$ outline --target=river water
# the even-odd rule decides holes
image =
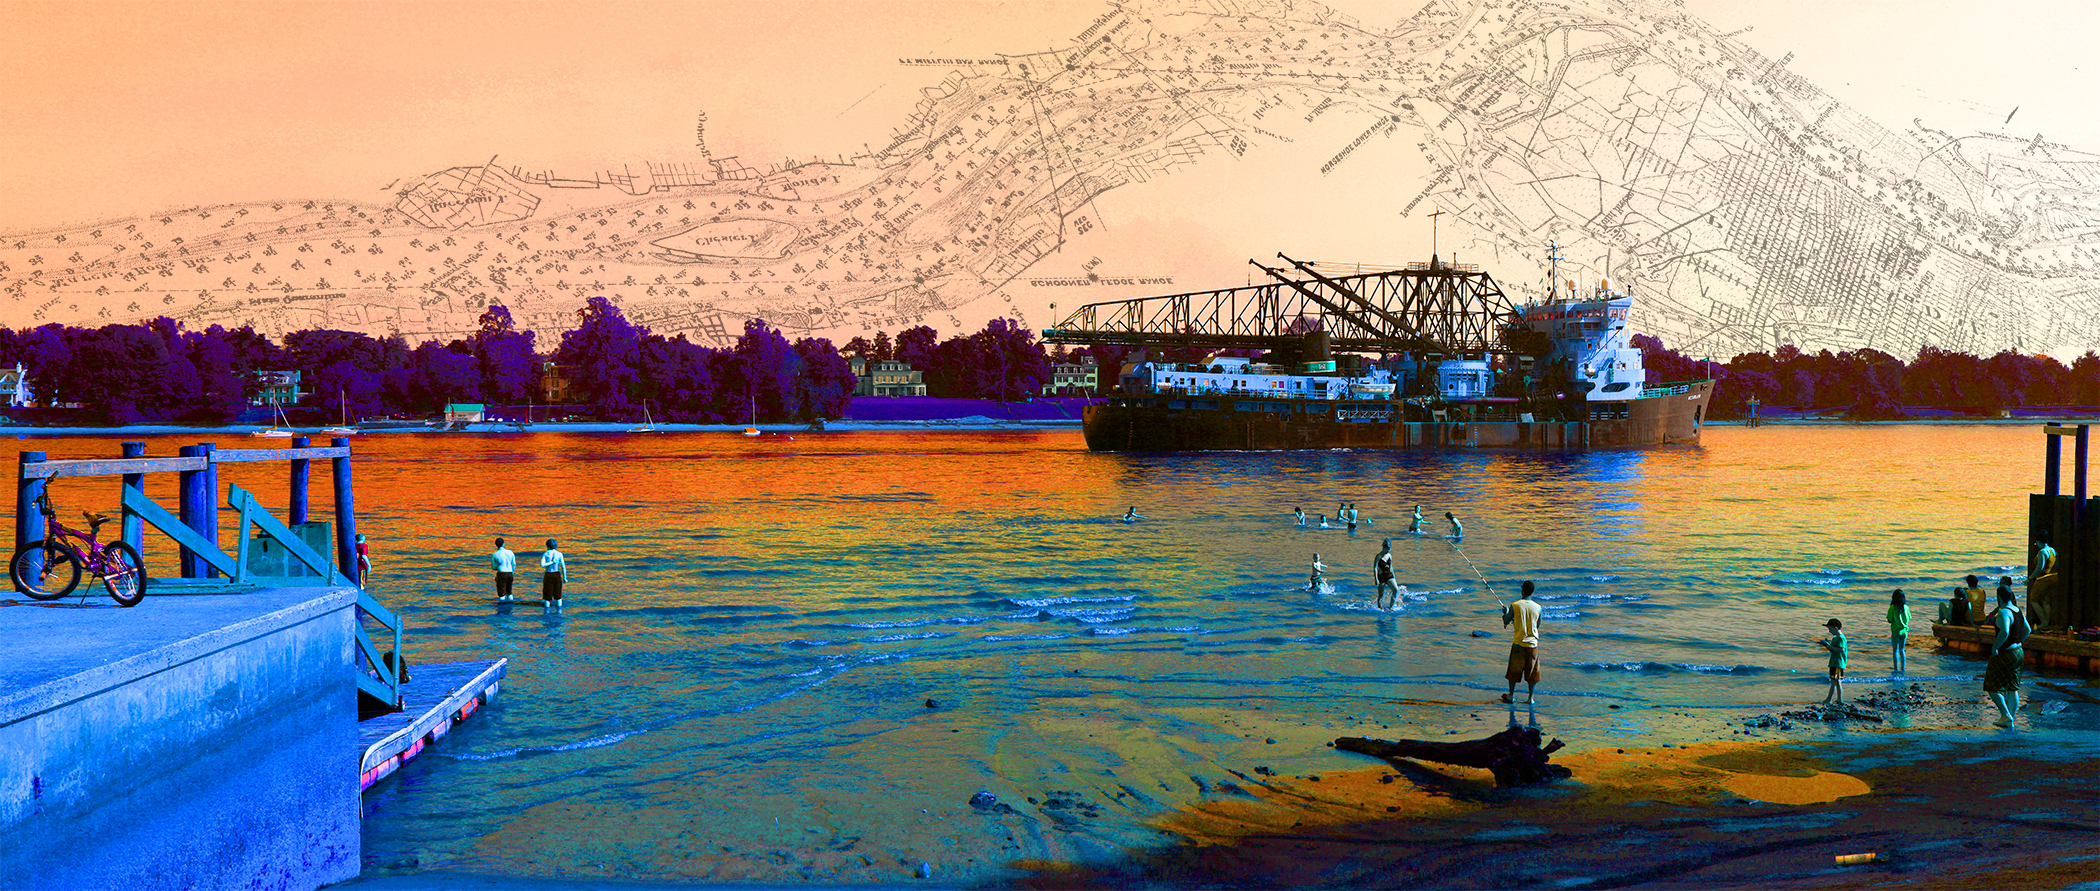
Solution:
[[[1078,432],[851,432],[748,438],[731,434],[387,434],[355,440],[359,526],[375,543],[371,590],[408,618],[410,665],[506,656],[509,676],[499,699],[364,797],[366,875],[427,872],[711,881],[908,881],[923,862],[944,882],[995,881],[1017,862],[1080,862],[1160,841],[1159,817],[1229,787],[1255,766],[1290,775],[1376,765],[1322,746],[1339,735],[1459,739],[1499,729],[1507,639],[1494,602],[1534,578],[1544,610],[1542,701],[1519,715],[1580,749],[1728,735],[1745,714],[1823,696],[1822,623],[1837,616],[1853,635],[1852,677],[1865,686],[1890,680],[1883,614],[1891,587],[1908,589],[1921,637],[1944,595],[1966,574],[2021,576],[2025,494],[2041,489],[2043,439],[2032,426],[1709,427],[1701,446],[1565,454],[1322,452],[1131,455],[1087,453]],[[557,537],[572,567],[565,613],[491,603],[487,552],[500,534],[520,552],[519,594],[535,598],[539,542]],[[1970,689],[1978,663],[1913,647],[1908,675]],[[1389,535],[1405,597],[1397,611],[1373,609],[1372,559]],[[1372,522],[1356,531],[1295,527],[1290,509],[1329,513],[1346,500]],[[114,457],[116,437],[20,441],[58,457]],[[282,505],[282,465],[228,465],[233,480]],[[115,482],[59,481],[62,502],[95,502]],[[1302,589],[1315,551],[1328,563],[1331,592]],[[1399,535],[1414,503],[1434,519],[1433,536]],[[986,815],[967,803],[982,790],[1017,812]],[[148,454],[169,454],[193,437],[151,437]],[[1466,523],[1462,543],[1442,538],[1447,509]],[[326,470],[315,469],[315,505],[326,503]],[[1134,505],[1143,522],[1114,521]]]

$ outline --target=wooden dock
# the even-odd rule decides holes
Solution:
[[[409,666],[410,680],[401,685],[403,710],[366,719],[359,723],[359,744],[362,754],[359,767],[360,792],[389,775],[496,696],[506,671],[507,659],[497,659]]]
[[[2076,671],[2086,674],[2100,674],[2100,642],[2076,640],[2060,632],[2038,633],[2029,634],[2022,645],[2027,663]],[[1996,636],[1995,628],[1933,623],[1931,632],[1948,648],[1981,655],[1987,653]]]

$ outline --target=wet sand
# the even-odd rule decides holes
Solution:
[[[1520,789],[1495,789],[1487,771],[1417,763],[1246,784],[1251,797],[1181,811],[1163,824],[1182,840],[1116,863],[1081,867],[1040,864],[1018,886],[1040,888],[1232,887],[1520,888],[1524,887],[1993,888],[2066,888],[2091,883],[2100,872],[2100,843],[2091,746],[2034,748],[2015,733],[1993,741],[1939,739],[1920,732],[1825,743],[1725,741],[1658,748],[1609,748],[1553,759],[1574,771],[1575,779]],[[1836,866],[1836,855],[1873,852],[1886,859],[1869,865]]]

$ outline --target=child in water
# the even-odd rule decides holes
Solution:
[[[1302,507],[1298,507],[1294,506],[1293,510],[1295,518],[1296,525],[1301,527],[1306,525],[1306,519]]]
[[[1420,534],[1424,532],[1423,526],[1424,522],[1424,518],[1421,504],[1415,504],[1411,522],[1407,532],[1415,534]]]
[[[1835,618],[1826,621],[1826,627],[1832,636],[1818,641],[1829,653],[1828,665],[1829,687],[1824,702],[1842,702],[1841,682],[1847,663],[1847,642],[1842,630],[1842,621]]]
[[[1135,509],[1132,505],[1120,519],[1121,522],[1128,523],[1134,522],[1141,519],[1146,519],[1145,517],[1135,514]]]
[[[1312,591],[1320,591],[1324,583],[1324,570],[1326,566],[1321,560],[1321,556],[1317,551],[1313,557],[1311,574],[1305,590]]]
[[[1444,515],[1450,524],[1452,529],[1451,536],[1454,538],[1462,538],[1464,535],[1464,530],[1462,524],[1457,519],[1453,513],[1448,512]]]

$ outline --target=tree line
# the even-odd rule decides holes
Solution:
[[[18,330],[0,327],[0,365],[23,365],[29,388],[43,404],[78,404],[88,417],[108,423],[226,423],[250,407],[265,387],[265,371],[301,371],[302,404],[317,412],[339,408],[351,417],[428,416],[452,402],[515,405],[541,401],[542,365],[552,360],[569,382],[569,404],[604,420],[656,419],[690,423],[803,421],[843,416],[857,382],[845,356],[899,360],[922,372],[931,396],[1012,401],[1036,395],[1052,380],[1052,363],[1093,361],[1099,369],[1098,393],[1112,389],[1130,347],[1049,348],[1013,319],[995,318],[979,331],[942,340],[929,325],[853,338],[841,349],[822,337],[791,340],[761,319],[750,320],[732,346],[717,349],[631,323],[609,299],[594,296],[576,311],[577,324],[542,354],[534,331],[517,329],[507,307],[491,304],[468,336],[445,343],[330,329],[294,330],[275,342],[248,326],[191,331],[172,318],[88,328],[53,324]],[[1792,346],[1737,356],[1724,363],[1691,359],[1647,335],[1635,336],[1653,381],[1717,378],[1716,417],[1746,417],[1751,403],[1830,411],[1859,419],[1895,419],[1922,408],[1988,417],[2018,405],[2100,405],[2100,356],[2090,351],[2067,366],[2053,358],[2006,351],[1982,358],[1926,346],[1909,363],[1874,349],[1809,353]]]
[[[541,391],[543,364],[554,362],[569,385],[567,403],[598,419],[629,421],[644,417],[690,423],[803,421],[842,417],[858,383],[844,355],[903,359],[925,373],[931,395],[1012,400],[1035,394],[1051,379],[1050,358],[1032,332],[1010,319],[993,319],[982,331],[941,341],[927,325],[876,338],[882,349],[859,337],[843,353],[825,338],[790,339],[761,319],[749,320],[733,345],[718,349],[631,323],[611,300],[594,296],[576,311],[577,323],[543,354],[534,331],[518,329],[506,306],[490,305],[479,318],[477,331],[445,344],[432,339],[413,346],[400,333],[383,336],[333,329],[299,329],[275,341],[248,326],[191,330],[172,318],[88,328],[54,324],[19,330],[0,327],[0,366],[23,366],[28,388],[43,405],[78,405],[84,417],[106,423],[227,423],[249,409],[268,386],[268,372],[295,370],[301,373],[299,405],[330,418],[340,412],[354,418],[431,415],[451,403],[518,405],[546,401]]]
[[[1984,358],[1925,345],[1909,363],[1871,347],[1832,354],[1828,349],[1810,353],[1788,344],[1773,351],[1741,354],[1723,363],[1694,359],[1668,348],[1653,336],[1635,335],[1633,345],[1642,350],[1650,381],[1681,381],[1711,378],[1717,381],[1712,412],[1716,417],[1748,417],[1752,400],[1763,406],[1783,406],[1802,411],[1835,412],[1854,420],[1895,420],[1912,416],[1915,410],[1944,411],[1963,416],[1994,417],[2015,406],[2100,406],[2100,356],[2090,349],[2067,366],[2051,356],[2002,351]]]

